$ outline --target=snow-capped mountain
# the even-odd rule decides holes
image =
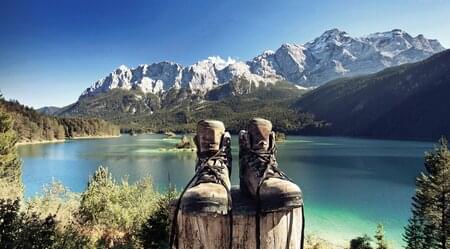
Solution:
[[[386,32],[372,34],[365,37],[354,38],[344,31],[333,29],[325,32],[319,37],[303,45],[289,44],[284,44],[274,52],[265,52],[248,63],[255,74],[266,76],[280,75],[285,79],[305,87],[317,86],[335,78],[373,73],[389,67],[421,60],[445,49],[437,40],[430,40],[421,35],[413,37],[404,31],[396,29]]]
[[[245,62],[237,61],[232,59],[224,60],[219,57],[209,57],[208,59],[200,61],[188,67],[184,67],[178,64],[170,62],[165,62],[155,63],[148,65],[144,64],[137,67],[138,68],[131,69],[123,65],[103,79],[97,81],[90,87],[83,92],[82,96],[90,96],[109,91],[109,90],[118,88],[127,90],[134,89],[139,89],[146,93],[150,93],[159,94],[171,88],[186,88],[195,92],[204,93],[219,85],[224,84],[237,77],[241,77],[255,83],[264,82],[275,82],[274,79],[264,77],[251,73],[250,68]]]
[[[226,84],[235,78],[241,78],[253,83],[257,86],[261,83],[273,83],[280,80],[286,80],[294,83],[302,87],[315,87],[335,78],[371,73],[393,66],[422,60],[445,49],[437,40],[426,39],[423,35],[413,37],[404,31],[397,29],[391,31],[376,33],[363,37],[352,37],[344,31],[332,29],[325,32],[314,40],[304,44],[284,44],[275,51],[267,51],[246,62],[229,59],[225,60],[219,57],[210,57],[187,67],[171,62],[161,62],[148,65],[144,64],[132,69],[125,66],[121,66],[106,77],[97,81],[82,93],[82,96],[93,96],[116,88],[125,89],[140,89],[146,93],[153,93],[159,95],[172,88],[186,88],[198,93],[204,94],[220,85]]]

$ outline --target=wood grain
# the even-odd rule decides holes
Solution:
[[[180,210],[178,217],[178,236],[179,249],[229,249],[229,216],[216,214],[185,214]],[[261,249],[299,249],[301,241],[302,217],[302,207],[293,209],[266,213],[262,214],[260,220],[261,228]],[[256,225],[256,216],[255,203],[247,197],[241,195],[238,188],[233,188],[233,249],[256,249],[255,233]]]

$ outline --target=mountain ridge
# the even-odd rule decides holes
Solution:
[[[186,88],[171,89],[164,93],[164,99],[152,93],[144,93],[139,89],[130,90],[114,89],[106,93],[81,99],[75,103],[60,110],[59,116],[92,117],[103,118],[121,126],[125,132],[129,129],[154,132],[165,131],[191,132],[195,130],[195,121],[206,118],[215,118],[223,120],[232,131],[237,132],[250,117],[261,116],[273,120],[277,130],[290,134],[313,135],[332,135],[377,138],[433,140],[442,135],[450,136],[450,101],[450,50],[446,50],[421,61],[388,68],[373,74],[335,79],[313,90],[305,91],[286,81],[280,81],[261,88],[244,79],[235,80],[215,88],[204,95],[197,94]]]
[[[392,67],[371,75],[337,79],[303,95],[294,106],[306,112],[312,113],[319,119],[323,119],[330,123],[329,127],[321,131],[321,135],[332,135],[353,136],[375,138],[388,138],[434,140],[442,135],[450,136],[450,92],[450,50],[445,50],[423,61]]]
[[[97,81],[83,92],[80,97],[93,96],[118,88],[127,90],[136,89],[161,96],[171,88],[186,88],[196,93],[203,94],[219,86],[227,83],[237,78],[242,78],[257,85],[261,83],[265,85],[282,80],[286,80],[303,87],[316,87],[330,80],[341,77],[373,73],[388,67],[424,59],[435,53],[442,51],[444,47],[436,40],[426,38],[422,35],[412,36],[406,32],[398,29],[384,32],[379,32],[361,37],[351,37],[347,32],[336,29],[330,29],[311,41],[304,44],[283,44],[275,51],[268,50],[247,61],[239,61],[229,58],[225,60],[219,57],[212,56],[188,66],[166,61],[149,64],[142,64],[133,69],[122,65],[107,76]]]
[[[375,61],[383,70],[363,75],[356,75],[349,73],[313,89],[303,87],[290,81],[281,79],[274,80],[282,76],[270,76],[267,70],[261,72],[266,81],[255,82],[244,74],[234,74],[242,64],[231,59],[225,60],[215,57],[199,62],[187,71],[197,72],[201,69],[212,70],[212,75],[229,80],[222,84],[214,83],[200,74],[187,80],[181,67],[174,63],[164,62],[164,65],[142,66],[138,76],[123,65],[118,69],[122,74],[109,77],[114,81],[117,87],[107,88],[105,92],[81,96],[77,102],[60,109],[49,108],[44,110],[63,117],[93,117],[105,119],[119,125],[125,130],[129,129],[154,132],[167,131],[193,132],[196,120],[207,118],[214,118],[226,120],[231,130],[236,131],[241,128],[243,120],[256,116],[262,116],[274,120],[277,129],[290,134],[315,135],[335,135],[380,138],[435,139],[441,135],[450,135],[448,128],[450,121],[445,118],[450,110],[444,106],[440,106],[437,97],[450,99],[446,94],[449,82],[450,49],[431,55],[432,51],[442,48],[438,42],[426,39],[420,35],[413,37],[401,30],[373,34],[362,38],[353,38],[344,32],[337,30],[330,30],[320,37],[304,45],[283,44],[278,51],[265,51],[257,60],[266,62],[272,59],[278,63],[294,66],[304,65],[303,69],[329,76],[325,68],[320,68],[319,64],[294,64],[293,57],[298,58],[296,62],[306,62],[313,57],[304,56],[305,47],[319,51],[323,58],[314,57],[314,60],[328,60],[334,56],[342,56],[341,52],[348,48],[353,51],[352,56],[358,55],[359,70],[370,68],[371,58],[362,56],[367,50],[376,51],[373,47],[383,47],[384,54],[377,52],[377,57],[384,59]],[[132,84],[131,79],[150,74],[161,77],[154,82],[162,91],[153,93]],[[410,47],[406,50],[399,50],[389,42],[382,43],[379,37],[403,41]],[[301,80],[305,76],[285,66],[282,72],[286,78]],[[348,53],[339,61],[347,66],[337,67],[342,72],[351,69],[352,64],[344,60],[353,58]],[[173,86],[164,85],[162,80],[168,78],[176,80],[177,84]],[[383,68],[388,65],[403,62],[405,58],[409,58],[414,62]],[[171,68],[179,74],[164,74],[164,68]],[[128,85],[124,85],[120,82],[121,76],[128,80]],[[199,80],[203,84],[195,86],[192,80]],[[426,52],[427,59],[416,62]],[[428,124],[426,120],[438,120],[433,124]],[[283,63],[281,58],[292,58]],[[417,55],[418,48],[425,49]],[[371,42],[370,46],[360,41]],[[254,68],[244,67],[249,70],[258,70]],[[337,62],[333,62],[332,66],[336,68]],[[422,44],[415,41],[427,41]]]

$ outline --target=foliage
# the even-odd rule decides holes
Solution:
[[[57,181],[53,181],[50,185],[43,186],[43,194],[34,197],[27,201],[26,206],[29,211],[37,213],[42,215],[41,218],[45,218],[42,214],[54,214],[57,221],[58,219],[58,227],[62,229],[73,224],[76,220],[73,214],[74,214],[78,211],[80,204],[80,195],[72,192],[61,183]]]
[[[23,105],[16,101],[7,101],[3,99],[0,99],[0,108],[14,117],[14,124],[13,129],[17,132],[19,141],[23,142],[49,140],[59,140],[67,138],[87,136],[119,135],[119,128],[116,126],[103,120],[92,118],[59,118],[39,113],[31,108]]]
[[[331,123],[326,129],[316,130],[315,134],[370,137],[379,138],[391,138],[436,140],[443,134],[450,137],[450,101],[450,66],[450,50],[446,50],[420,62],[389,68],[374,74],[349,78],[343,78],[332,81],[316,89],[305,94],[294,105],[306,112],[312,113],[319,119]]]
[[[101,136],[118,135],[119,131],[118,127],[110,123],[100,119],[84,118],[62,118],[58,120],[64,128],[65,134],[66,137],[71,138],[89,136]]]
[[[170,232],[170,220],[171,212],[170,203],[175,199],[177,195],[174,190],[171,189],[158,201],[156,210],[154,214],[143,224],[142,229],[139,235],[141,241],[144,248],[149,249],[162,249],[168,247],[168,243]]]
[[[166,132],[171,131],[181,133],[195,132],[196,123],[202,119],[221,119],[232,133],[238,133],[250,118],[257,116],[267,118],[273,121],[275,130],[287,133],[295,133],[306,132],[310,129],[319,128],[324,125],[321,121],[316,121],[313,115],[299,111],[295,108],[291,108],[296,99],[304,93],[288,82],[280,82],[256,88],[249,83],[237,80],[229,84],[220,86],[205,95],[199,94],[186,89],[171,89],[160,96],[145,94],[138,90],[132,90],[128,91],[117,89],[95,96],[84,97],[74,104],[61,111],[60,116],[98,117],[113,122],[121,126],[122,131]]]
[[[416,192],[413,198],[412,209],[412,215],[405,230],[404,239],[407,244],[407,249],[424,249],[428,248],[435,249],[444,249],[449,247],[450,239],[450,152],[448,148],[448,143],[445,138],[441,138],[438,144],[433,151],[426,153],[425,158],[425,171],[416,180]]]
[[[39,214],[27,212],[20,212],[20,207],[19,200],[14,201],[1,199],[0,202],[0,242],[2,248],[11,249],[23,249],[34,248],[38,249],[51,248],[55,244],[56,238],[56,223],[55,216],[49,215],[43,219],[39,218]]]
[[[364,236],[355,238],[350,241],[350,249],[372,249],[370,243],[372,240],[369,236],[365,235]]]
[[[17,140],[17,136],[13,129],[13,120],[11,116],[0,106],[0,198],[10,199],[21,198],[23,189],[21,182],[21,162],[18,155],[16,147]]]
[[[425,226],[424,222],[420,216],[418,215],[413,214],[411,218],[409,219],[403,236],[404,240],[406,243],[406,249],[416,249],[420,248],[427,249],[431,247],[430,243],[426,243],[427,239],[429,242],[432,236],[428,236],[426,232],[425,231]],[[426,238],[428,237],[429,239]]]
[[[152,215],[156,208],[159,195],[153,188],[153,186],[149,178],[145,178],[130,186],[125,179],[118,183],[112,177],[111,173],[105,167],[100,167],[90,180],[86,191],[81,194],[80,206],[78,215],[80,224],[82,224],[86,232],[96,233],[98,242],[110,245],[118,244],[123,245],[137,243],[136,235],[141,228],[143,223]]]
[[[64,226],[58,229],[57,232],[55,241],[52,248],[59,249],[93,249],[97,248],[95,242],[91,240],[90,235],[82,233],[82,229],[79,224],[73,223]]]
[[[377,226],[374,237],[375,239],[376,246],[375,249],[387,249],[388,247],[387,243],[385,239],[385,233],[383,224],[379,223]]]
[[[331,243],[331,242],[325,240],[318,237],[314,235],[308,234],[310,235],[306,235],[304,243],[304,248],[307,249],[332,249],[341,248],[341,247]]]
[[[0,200],[0,244],[5,248],[65,248],[69,249],[90,248],[164,248],[168,239],[170,214],[169,204],[177,194],[172,190],[163,195],[156,193],[150,180],[146,178],[130,186],[125,179],[117,183],[106,168],[100,167],[90,179],[87,189],[80,194],[72,193],[60,183],[56,182],[44,188],[44,193],[29,200],[25,205],[21,206],[19,200]]]

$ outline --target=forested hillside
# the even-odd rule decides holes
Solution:
[[[264,86],[256,87],[244,80],[240,79],[225,86],[227,90],[220,87],[210,92],[205,96],[199,96],[186,89],[171,89],[161,98],[150,93],[146,94],[138,90],[127,90],[115,89],[106,93],[95,96],[82,97],[75,103],[60,110],[59,115],[63,117],[98,117],[112,122],[118,125],[124,130],[160,132],[166,131],[183,132],[195,132],[195,123],[202,119],[217,119],[222,120],[230,131],[237,133],[250,118],[257,116],[271,119],[276,130],[289,133],[303,133],[320,128],[325,125],[322,121],[316,120],[312,114],[289,108],[304,92],[288,82],[282,81]]]
[[[306,94],[296,103],[296,107],[315,114],[317,118],[327,120],[331,125],[326,129],[321,130],[321,134],[332,135],[357,136],[380,138],[422,139],[429,140],[438,139],[441,135],[450,136],[450,50],[446,50],[423,61],[412,64],[408,64],[387,69],[375,74],[352,78],[346,78],[333,81],[313,91]]]
[[[49,141],[54,140],[59,140],[69,138],[92,136],[102,136],[119,135],[119,127],[100,119],[90,118],[59,118],[42,114],[29,107],[22,105],[16,101],[7,101],[3,99],[0,99],[0,111],[9,113],[13,117],[14,123],[14,129],[17,133],[19,138],[19,142]]]
[[[166,131],[183,132],[193,132],[197,121],[204,119],[221,119],[230,131],[237,133],[248,119],[257,116],[272,120],[275,130],[290,134],[352,136],[378,138],[435,140],[442,135],[450,136],[450,49],[420,62],[389,68],[375,74],[334,80],[314,90],[307,92],[286,81],[279,81],[273,84],[261,84],[257,87],[254,83],[238,78],[224,85],[219,86],[202,95],[185,88],[172,88],[160,96],[150,93],[145,93],[138,89],[113,89],[107,92],[93,96],[82,96],[76,103],[57,110],[56,115],[64,117],[101,118],[120,126],[124,130],[162,132]]]

